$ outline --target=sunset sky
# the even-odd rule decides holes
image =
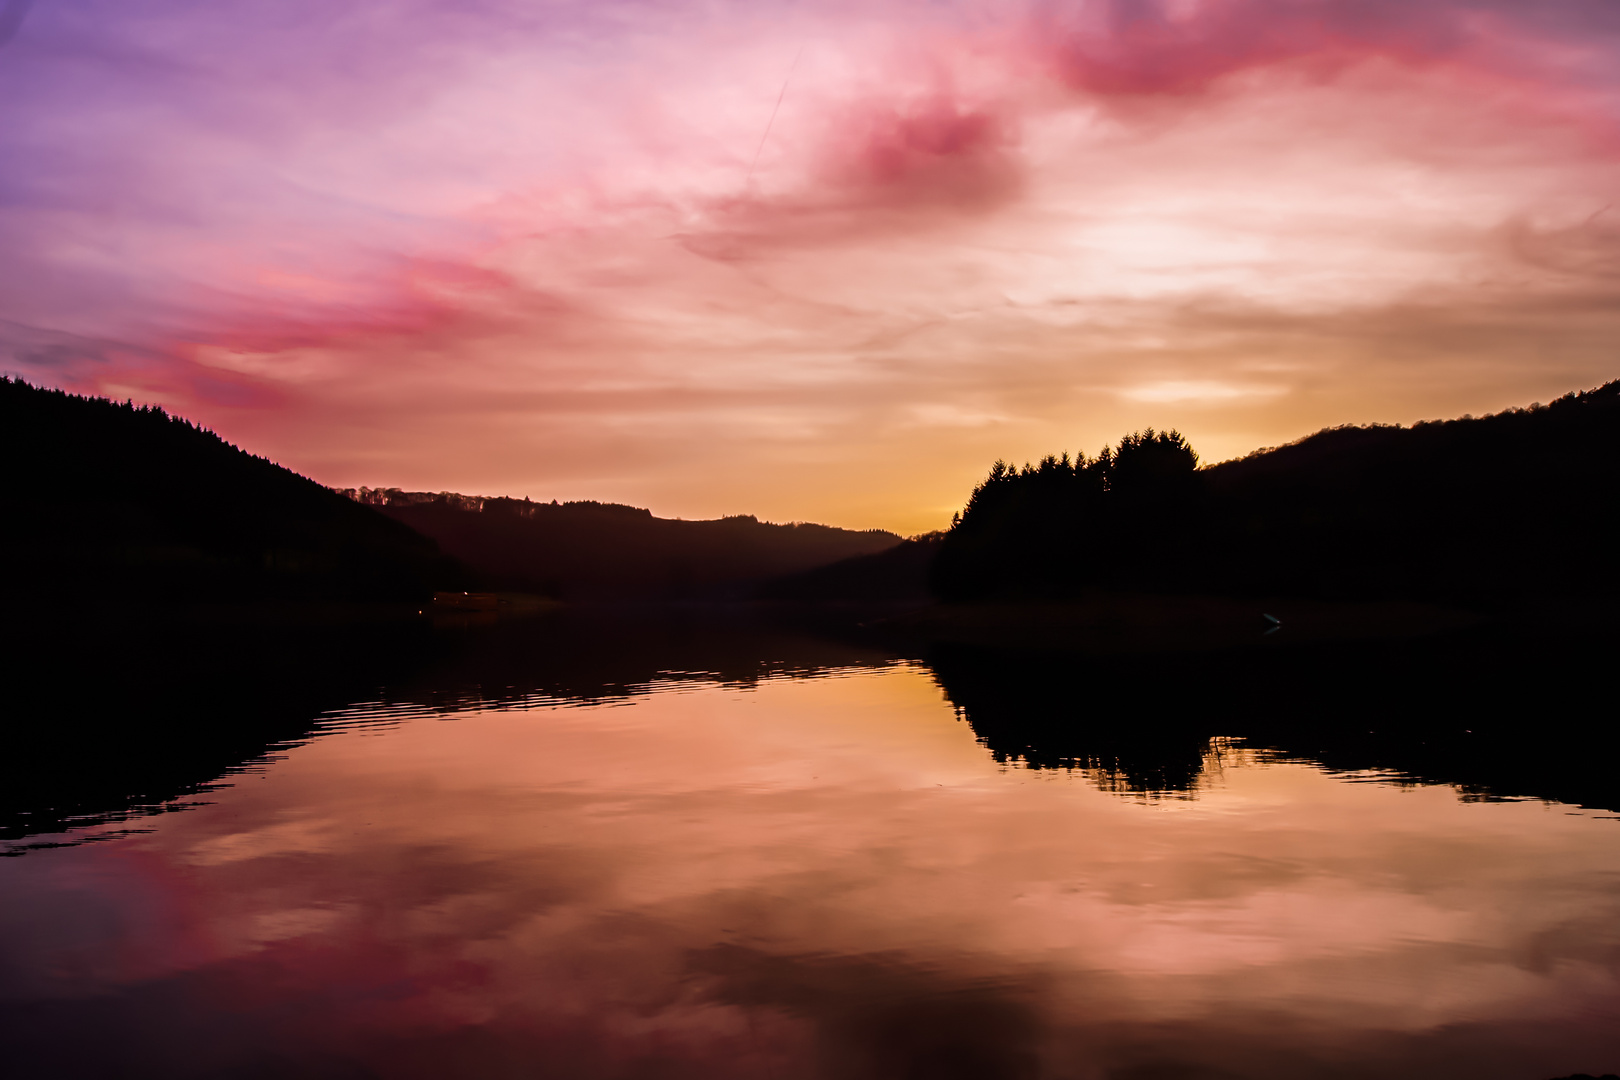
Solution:
[[[0,369],[38,383],[160,404],[324,483],[628,502],[670,517],[737,513],[911,532],[942,526],[992,460],[1098,447],[1141,425],[1179,427],[1210,462],[1332,425],[1484,413],[1620,377],[1620,4],[1610,0],[825,0],[0,0]]]

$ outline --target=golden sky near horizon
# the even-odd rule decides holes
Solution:
[[[68,1],[15,8],[0,73],[0,368],[38,383],[162,404],[323,483],[626,502],[688,519],[734,513],[912,532],[943,526],[991,461],[1098,447],[1142,426],[1179,427],[1210,462],[1336,425],[1485,413],[1586,388],[1620,375],[1620,9],[1598,0],[1540,3],[1356,0],[710,2],[222,3]]]

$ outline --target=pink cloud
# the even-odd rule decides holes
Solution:
[[[635,499],[678,514],[742,511],[918,528],[943,520],[984,459],[1101,442],[1141,423],[1180,424],[1215,458],[1331,423],[1503,406],[1611,374],[1592,331],[1612,308],[1616,243],[1603,212],[1619,181],[1620,21],[1598,2],[1400,4],[1346,0],[1177,0],[1080,6],[878,3],[802,7],[562,3],[543,8],[492,2],[473,5],[130,5],[111,20],[76,2],[39,6],[0,58],[0,347],[8,369],[58,384],[161,400],[328,481]],[[1471,368],[1440,345],[1390,366],[1387,336],[1353,327],[1472,324],[1485,316],[1519,329],[1474,341]],[[1266,393],[1160,394],[1163,387],[1266,388]],[[1561,327],[1543,315],[1559,305],[1579,313]]]

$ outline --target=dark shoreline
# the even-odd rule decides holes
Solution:
[[[1223,738],[1342,772],[1377,771],[1415,783],[1451,784],[1470,797],[1544,799],[1620,811],[1620,741],[1589,703],[1611,701],[1606,676],[1620,639],[1595,610],[1489,615],[1433,607],[1114,595],[1064,605],[511,604],[492,612],[410,605],[319,604],[17,612],[0,624],[8,716],[0,778],[0,840],[16,852],[78,828],[165,810],[313,733],[322,711],[384,698],[452,708],[536,695],[583,702],[633,697],[657,680],[691,677],[745,687],[762,678],[912,660],[924,663],[992,756],[1023,768],[1099,768],[1125,791],[1191,791],[1210,740]],[[1267,634],[1261,611],[1281,615],[1281,629]]]

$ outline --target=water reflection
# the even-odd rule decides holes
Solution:
[[[564,657],[500,679],[487,654],[439,656],[438,676],[334,716],[328,731],[210,794],[210,805],[154,820],[148,832],[104,844],[40,851],[0,863],[0,1032],[14,1076],[619,1077],[1495,1077],[1537,1080],[1620,1065],[1620,836],[1612,822],[1537,803],[1464,803],[1451,788],[1352,783],[1282,754],[1186,732],[1173,768],[1131,741],[987,754],[1013,727],[987,728],[960,675],[832,644],[828,666],[798,665],[780,647],[746,648],[740,627],[734,661],[662,668],[713,672],[705,680],[605,663],[569,690]],[[1122,799],[1087,779],[1147,792],[1154,778],[1196,798]],[[1022,767],[1030,756],[1080,769]]]
[[[420,668],[438,649],[426,624],[387,613],[336,610],[179,613],[111,610],[83,616],[71,609],[8,611],[0,621],[0,706],[5,718],[0,764],[0,855],[44,844],[77,842],[84,826],[160,814],[208,792],[214,781],[279,745],[303,737],[317,712],[375,694],[377,688]]]
[[[216,782],[332,726],[434,712],[566,702],[628,701],[662,686],[702,682],[747,687],[765,678],[923,659],[996,761],[1034,769],[1081,768],[1097,783],[1121,793],[1158,797],[1196,792],[1218,739],[1349,774],[1373,773],[1414,783],[1443,783],[1478,798],[1539,798],[1620,811],[1620,776],[1608,765],[1620,752],[1620,728],[1589,722],[1617,643],[1613,631],[1566,634],[1470,632],[1434,638],[1299,645],[1268,637],[1263,649],[1095,656],[1003,650],[905,640],[872,628],[798,623],[743,608],[565,610],[518,621],[362,617],[341,613],[246,619],[222,614],[187,620],[45,618],[2,626],[7,750],[0,758],[0,855],[111,834],[84,826],[131,821],[205,799]]]
[[[1121,791],[1135,793],[1192,792],[1199,786],[1214,739],[1239,738],[1244,745],[1346,774],[1374,773],[1415,784],[1447,784],[1474,798],[1536,798],[1620,811],[1620,777],[1611,764],[1620,754],[1620,729],[1600,719],[1593,703],[1608,699],[1607,674],[1620,641],[1613,630],[1561,634],[1544,628],[1490,627],[1424,639],[1313,643],[1304,647],[1267,639],[1265,647],[1208,652],[1085,655],[945,645],[928,649],[928,664],[996,760],[1034,769],[1082,768]]]
[[[6,717],[4,754],[0,754],[0,856],[110,834],[86,828],[116,821],[140,829],[141,819],[205,800],[217,782],[337,722],[355,702],[372,704],[355,714],[377,724],[391,708],[403,715],[500,703],[624,700],[675,678],[747,686],[766,676],[884,663],[899,655],[891,648],[845,641],[739,607],[559,610],[539,619],[419,619],[415,612],[335,609],[176,612],[30,613],[28,619],[0,621],[0,690]]]

